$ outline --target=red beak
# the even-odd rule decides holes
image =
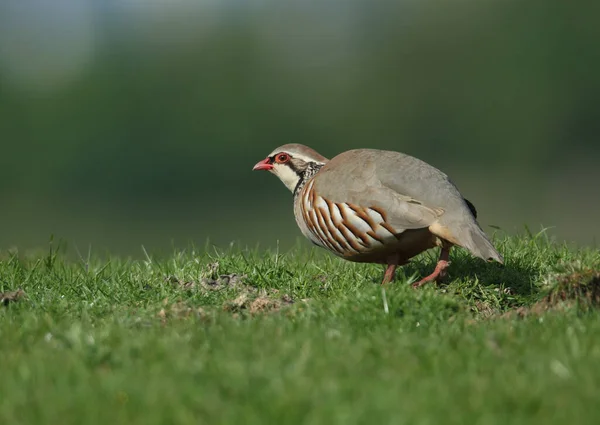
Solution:
[[[253,168],[253,170],[271,170],[274,168],[272,164],[271,163],[271,159],[269,158],[267,158],[257,163]]]

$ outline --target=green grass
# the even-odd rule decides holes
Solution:
[[[175,253],[170,257],[135,261],[117,258],[68,260],[54,250],[38,255],[21,255],[16,252],[0,252],[0,293],[21,289],[27,294],[0,306],[0,424],[280,424],[469,424],[597,424],[600,420],[600,314],[596,310],[595,275],[600,267],[599,250],[576,250],[550,242],[542,235],[496,240],[507,265],[488,264],[454,249],[448,282],[414,291],[407,282],[433,269],[436,252],[422,256],[399,272],[397,281],[383,288],[378,285],[383,273],[381,266],[348,263],[316,250],[297,249],[284,254],[232,249],[224,253],[213,249]]]

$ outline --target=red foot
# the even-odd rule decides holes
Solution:
[[[417,282],[412,284],[413,288],[417,288],[422,286],[427,283],[435,280],[438,281],[444,277],[446,273],[446,268],[450,265],[449,261],[443,260],[439,260],[433,273]]]

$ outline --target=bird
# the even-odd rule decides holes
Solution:
[[[433,281],[440,281],[446,276],[451,248],[457,246],[484,260],[503,264],[504,260],[477,222],[477,212],[473,204],[462,196],[457,187],[444,172],[417,158],[395,151],[372,149],[355,149],[342,152],[330,160],[308,146],[292,143],[278,147],[254,166],[252,170],[266,170],[276,175],[293,194],[295,219],[303,235],[313,243],[346,260],[354,262],[382,264],[386,267],[381,284],[387,284],[394,280],[397,267],[407,264],[412,257],[432,248],[441,247],[439,259],[432,273],[411,285],[416,288]]]

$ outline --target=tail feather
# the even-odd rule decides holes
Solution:
[[[505,263],[502,255],[498,252],[475,220],[471,215],[463,215],[460,219],[452,221],[446,220],[441,220],[434,222],[429,228],[430,232],[442,239],[469,250],[472,254],[485,260],[494,260],[502,264]]]
[[[468,207],[470,211],[474,218],[477,218],[477,211],[474,205],[468,199],[464,198],[464,200]]]
[[[494,260],[502,264],[504,263],[503,256],[497,251],[483,231],[476,223],[474,223],[465,229],[464,236],[460,239],[462,243],[461,245],[475,255],[485,260]]]

